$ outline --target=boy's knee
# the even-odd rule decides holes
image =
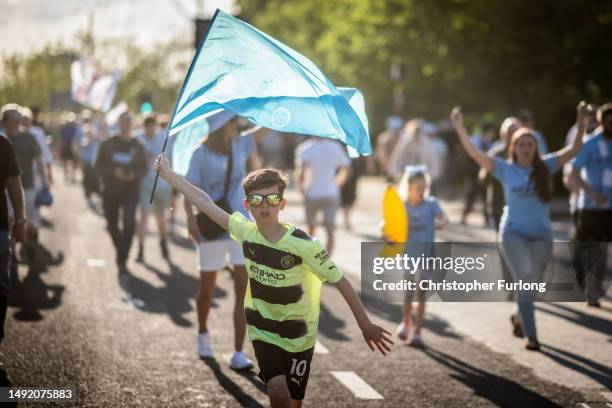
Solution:
[[[287,386],[286,379],[285,375],[280,375],[274,377],[267,382],[268,393],[271,405],[272,408],[289,407],[291,402],[291,397]]]

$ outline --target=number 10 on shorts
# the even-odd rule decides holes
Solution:
[[[293,357],[292,362],[292,366],[290,371],[290,375],[296,375],[300,377],[301,377],[305,374],[307,367],[307,360],[303,360],[299,361]]]

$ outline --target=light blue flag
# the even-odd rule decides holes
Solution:
[[[203,141],[207,135],[220,128],[237,115],[230,111],[221,111],[203,120],[199,121],[171,136],[168,143],[168,147],[170,159],[173,171],[180,175],[184,176],[187,174],[190,160],[194,152]]]
[[[362,94],[355,88],[336,88],[310,60],[278,41],[237,18],[217,10],[206,36],[198,48],[178,98],[174,114],[169,127],[169,134],[173,135],[224,109],[246,118],[255,124],[278,131],[318,136],[338,140],[346,144],[352,157],[372,153],[368,130],[368,123]]]

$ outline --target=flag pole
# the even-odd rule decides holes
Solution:
[[[192,61],[176,101],[170,118],[165,133],[165,137],[162,149],[162,155],[166,149],[169,136],[169,130],[172,123],[178,107],[179,102],[183,94],[187,80],[190,76],[194,68],[196,61],[197,61],[204,44],[210,31],[219,12],[219,9],[217,9],[214,14],[209,26],[199,45],[195,55]],[[151,194],[149,203],[152,204],[158,181],[159,177],[159,170],[157,170],[152,191]]]

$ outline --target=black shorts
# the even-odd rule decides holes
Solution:
[[[265,384],[272,378],[279,375],[285,375],[289,391],[292,399],[297,400],[303,400],[309,377],[311,361],[313,356],[314,348],[312,348],[302,352],[292,353],[272,344],[261,341],[255,340],[253,346],[260,371],[258,375]]]

